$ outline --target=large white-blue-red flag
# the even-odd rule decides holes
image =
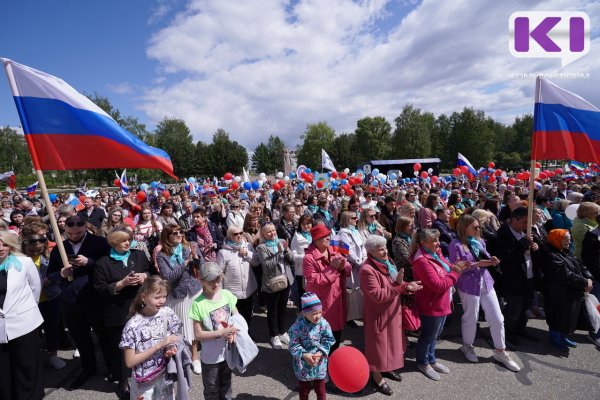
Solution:
[[[600,110],[596,107],[581,97],[560,87],[545,79],[538,77],[536,83],[535,107],[534,112],[534,125],[532,141],[532,160],[542,160],[549,159],[553,160],[566,159],[576,160],[580,162],[600,162]]]
[[[165,151],[150,146],[123,128],[105,112],[90,100],[59,78],[7,59],[2,58],[22,125],[35,170],[62,170],[108,168],[137,168],[160,169],[169,175],[175,177],[171,160]]]
[[[473,176],[477,176],[479,174],[478,173],[471,164],[466,157],[459,152],[458,154],[457,161],[457,165],[458,167],[465,166],[467,167],[469,171]]]

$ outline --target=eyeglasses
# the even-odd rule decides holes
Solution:
[[[181,231],[175,231],[170,233],[172,234],[170,235],[183,235],[183,232]]]
[[[350,217],[351,220],[358,220],[358,217],[354,216],[356,217]]]
[[[234,209],[238,209],[241,207],[237,206],[232,206],[229,208]]]
[[[75,226],[80,227],[84,226],[85,225],[85,221],[81,221],[73,222],[75,221],[71,221],[66,223],[66,226],[71,228]]]
[[[23,241],[23,244],[28,245],[33,245],[38,243],[43,244],[47,243],[48,240],[45,238],[40,238],[36,239],[32,238],[33,239],[27,239]]]
[[[240,236],[244,234],[244,232],[234,232],[233,231],[232,236]]]
[[[375,214],[370,214],[365,217],[369,218],[375,218]]]

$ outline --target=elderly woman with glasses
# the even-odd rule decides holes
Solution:
[[[365,355],[368,361],[374,385],[377,391],[389,396],[394,393],[384,380],[384,376],[396,381],[401,381],[401,376],[398,370],[404,366],[404,357],[406,338],[403,331],[402,322],[401,295],[415,292],[421,288],[420,282],[403,282],[403,270],[398,270],[388,257],[387,242],[383,237],[374,235],[367,238],[365,245],[367,257],[360,271],[360,285],[363,291],[364,299]]]
[[[103,320],[107,333],[111,355],[110,360],[111,372],[114,378],[119,381],[119,397],[128,396],[129,391],[128,379],[131,375],[131,371],[124,366],[123,354],[119,347],[120,339],[128,318],[129,309],[141,284],[151,275],[150,263],[143,251],[130,248],[134,233],[126,226],[116,226],[107,234],[107,241],[111,247],[110,254],[98,260],[94,270],[94,290],[102,297],[104,305],[103,310]]]
[[[182,229],[178,224],[167,224],[161,233],[160,242],[161,248],[157,255],[157,266],[162,277],[172,286],[165,305],[171,308],[183,323],[182,331],[185,342],[191,345],[194,373],[201,374],[201,366],[197,349],[197,342],[194,335],[193,321],[187,317],[193,300],[201,294],[201,283],[195,278],[200,261],[195,251],[195,247],[188,244]]]
[[[47,229],[47,225],[41,222],[34,221],[24,226],[21,232],[22,238],[21,247],[24,254],[31,258],[38,270],[42,286],[39,302],[39,309],[44,319],[43,328],[45,333],[46,349],[49,355],[49,361],[51,366],[55,369],[63,369],[67,364],[57,356],[57,351],[59,347],[60,335],[60,300],[61,290],[59,287],[60,276],[58,273],[48,274],[49,260],[49,250],[48,241],[46,237]]]
[[[323,316],[329,323],[336,341],[330,350],[330,354],[337,349],[341,341],[343,328],[346,322],[346,279],[352,274],[352,267],[350,263],[344,256],[337,252],[330,246],[331,232],[324,224],[317,222],[311,229],[312,242],[306,250],[303,262],[303,268],[306,285],[306,290],[315,293],[322,303]]]
[[[32,260],[21,253],[17,236],[8,231],[0,231],[0,310],[2,310],[2,324],[0,324],[0,372],[0,399],[40,399],[44,396],[43,386],[42,363],[39,349],[40,345],[38,327],[44,322],[37,303],[41,292],[40,276],[36,267]]]
[[[459,261],[466,261],[469,266],[460,276],[455,285],[460,296],[463,309],[463,314],[461,320],[461,328],[463,344],[460,350],[468,361],[477,363],[478,359],[473,344],[475,339],[480,306],[485,314],[485,318],[489,325],[495,349],[492,355],[493,359],[501,363],[508,369],[514,372],[518,372],[520,368],[511,358],[506,351],[504,321],[496,293],[494,289],[494,281],[487,268],[499,265],[499,259],[487,252],[485,243],[480,236],[481,229],[479,221],[471,215],[465,213],[459,217],[457,224],[457,232],[458,238],[452,241],[449,246],[450,260],[455,263]]]
[[[238,299],[236,305],[239,312],[249,325],[252,317],[254,295],[258,287],[251,263],[254,254],[252,246],[246,241],[242,226],[236,225],[230,225],[227,230],[227,236],[217,256],[216,262],[221,266],[224,275],[223,288],[229,290]]]

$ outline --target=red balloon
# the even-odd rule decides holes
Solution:
[[[501,169],[497,169],[494,173],[495,176],[500,176],[502,175],[502,171]]]
[[[493,183],[497,180],[496,179],[495,176],[489,176],[488,178],[488,182]]]
[[[145,201],[146,197],[146,192],[142,191],[138,191],[136,197],[137,195],[137,201],[141,203]]]
[[[336,171],[332,171],[334,172],[331,172],[331,177],[335,179],[336,179],[338,175]]]
[[[229,180],[233,179],[233,175],[229,172],[225,173],[223,177],[225,180]]]
[[[281,188],[278,183],[274,183],[272,186],[273,190],[277,191],[281,189]]]
[[[462,173],[461,169],[457,167],[453,169],[453,174],[454,176],[458,176]]]
[[[468,167],[463,165],[463,166],[460,167],[461,172],[464,174],[468,174],[469,170],[469,168]]]
[[[354,190],[351,188],[350,187],[347,191],[347,195],[351,196],[354,195]]]
[[[116,178],[115,178],[114,182],[113,180],[114,186],[120,187],[120,179]]]
[[[308,175],[308,173],[304,172],[303,171],[300,175],[302,179],[306,180],[306,179]]]
[[[170,197],[170,192],[168,190],[164,190],[162,193],[162,195],[166,198],[164,199],[169,199]]]
[[[488,164],[488,168],[492,168],[491,169],[495,168],[495,163],[493,162],[489,162]]]
[[[369,368],[368,363],[364,355],[356,348],[349,346],[344,346],[333,352],[329,359],[329,366],[328,366],[330,377],[334,384],[340,389],[345,392],[352,393],[358,392],[364,388],[369,378]]]
[[[543,172],[540,172],[538,176],[540,178],[538,179],[544,180],[548,178],[547,174]]]
[[[554,170],[555,174],[559,175],[563,173],[563,170],[560,168],[558,168]]]
[[[285,187],[285,182],[283,180],[279,180],[278,183],[281,188]]]
[[[516,183],[516,179],[514,177],[510,177],[508,180],[508,184],[510,185],[514,185]]]
[[[431,177],[431,181],[434,185],[438,180],[438,176],[434,176],[436,175],[432,176]]]
[[[347,173],[345,172],[340,172],[339,175],[341,179],[346,179],[347,177]]]
[[[413,166],[413,170],[416,171],[420,171],[421,169],[421,164],[419,163],[415,163]]]
[[[316,184],[317,188],[323,188],[324,184],[323,185],[323,181],[318,181]]]
[[[537,168],[541,168],[541,163],[537,162],[535,164],[536,169]]]
[[[427,171],[422,171],[420,175],[422,177],[420,178],[426,179],[429,175]]]
[[[239,186],[238,182],[234,182],[236,181],[232,182],[230,187],[232,190],[236,190],[240,187]]]

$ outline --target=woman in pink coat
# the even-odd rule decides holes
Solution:
[[[345,295],[346,279],[351,273],[351,264],[340,254],[336,252],[329,245],[331,232],[324,224],[319,224],[312,227],[310,231],[312,242],[305,251],[305,256],[303,262],[303,268],[307,291],[315,293],[322,303],[323,316],[329,323],[336,341],[330,350],[330,354],[338,348],[341,341],[342,331],[346,321],[346,300]]]
[[[420,282],[403,282],[403,268],[399,272],[388,256],[386,239],[381,236],[372,235],[367,238],[365,245],[367,253],[367,259],[360,269],[360,286],[364,295],[364,317],[365,353],[372,375],[372,380],[376,390],[386,395],[390,396],[394,393],[384,380],[384,377],[400,382],[402,378],[398,370],[404,366],[404,356],[406,339],[402,325],[401,295],[414,292],[421,289]]]

